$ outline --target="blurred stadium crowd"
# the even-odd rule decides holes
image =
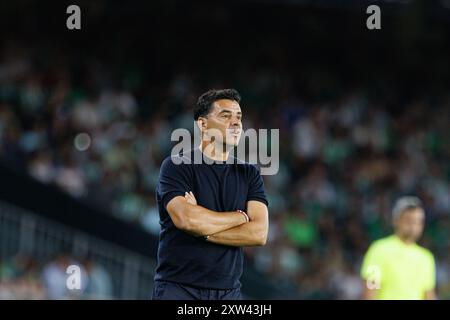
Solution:
[[[13,300],[22,299],[31,300],[54,299],[58,300],[77,299],[110,299],[114,297],[112,280],[110,275],[105,268],[98,264],[94,263],[91,259],[87,258],[80,262],[73,259],[70,255],[61,253],[48,261],[41,263],[37,261],[32,257],[25,255],[19,254],[6,261],[0,261],[0,300]],[[67,276],[66,269],[68,265],[76,265],[80,266],[81,278],[79,290],[69,290],[66,286]]]
[[[415,193],[426,203],[427,223],[422,243],[437,256],[439,298],[450,298],[450,92],[427,94],[426,85],[420,93],[402,90],[386,80],[387,87],[379,91],[364,83],[343,86],[338,75],[309,67],[303,75],[309,87],[299,89],[287,66],[265,64],[259,67],[244,55],[238,64],[255,66],[208,81],[207,71],[184,65],[179,67],[181,71],[160,84],[148,84],[140,69],[112,66],[100,59],[91,58],[76,66],[69,52],[28,47],[13,43],[5,47],[0,58],[0,157],[44,183],[56,185],[78,199],[127,221],[139,224],[153,235],[159,233],[158,216],[154,192],[161,162],[174,145],[170,140],[171,131],[177,128],[193,129],[192,109],[198,95],[212,87],[236,87],[243,97],[244,128],[280,128],[280,169],[277,175],[263,177],[270,204],[270,232],[267,247],[246,249],[248,261],[297,299],[358,299],[362,289],[359,272],[361,260],[370,242],[390,233],[390,208],[396,196]],[[2,283],[0,297],[65,298],[47,279],[49,273],[58,273],[58,259],[43,265],[17,257],[1,263]],[[108,296],[111,291],[107,274],[99,270],[99,295]]]

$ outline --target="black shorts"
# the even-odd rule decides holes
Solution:
[[[235,289],[213,289],[197,288],[184,285],[177,283],[170,282],[166,281],[155,281],[152,297],[153,300],[241,300],[242,298],[241,293],[239,288]]]

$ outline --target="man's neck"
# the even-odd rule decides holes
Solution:
[[[227,161],[231,148],[231,147],[219,145],[219,147],[217,144],[207,141],[202,141],[201,145],[199,146],[199,150],[207,157],[213,160],[218,161]]]
[[[405,244],[407,245],[411,245],[415,243],[416,242],[412,240],[401,236],[397,233],[395,233],[395,236],[399,239]]]

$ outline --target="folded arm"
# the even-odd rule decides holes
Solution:
[[[222,232],[228,229],[248,223],[245,216],[238,212],[217,212],[192,203],[187,197],[178,196],[170,200],[166,207],[167,211],[176,227],[179,229],[196,236],[205,236]]]
[[[213,234],[208,237],[208,241],[218,244],[241,247],[244,246],[262,246],[266,244],[268,231],[268,209],[266,205],[259,201],[252,200],[247,202],[247,213],[251,221],[233,228]]]

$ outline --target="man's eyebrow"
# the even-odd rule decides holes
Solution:
[[[219,114],[228,113],[232,113],[232,111],[227,109],[224,109],[220,111]],[[237,112],[238,115],[242,115],[242,112],[240,111]]]

